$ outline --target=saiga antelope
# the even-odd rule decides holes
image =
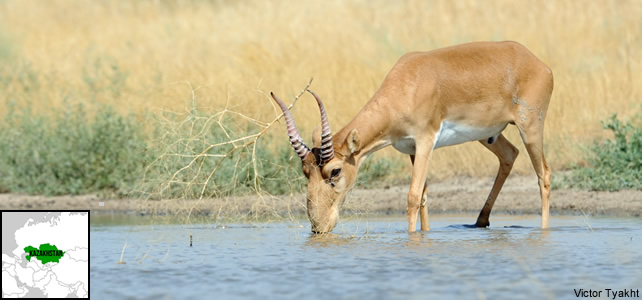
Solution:
[[[543,153],[543,136],[545,116],[553,88],[553,75],[548,67],[521,44],[509,42],[476,42],[424,52],[413,52],[402,56],[387,75],[377,92],[352,120],[336,134],[332,135],[322,100],[310,90],[318,104],[321,114],[322,128],[313,135],[314,148],[310,149],[305,145],[295,125],[293,117],[283,102],[271,92],[273,98],[283,111],[291,144],[302,161],[302,169],[308,179],[307,196],[307,213],[314,233],[331,232],[337,223],[339,208],[347,193],[355,184],[359,167],[366,157],[378,150],[390,145],[402,153],[408,154],[413,165],[407,211],[409,232],[415,232],[418,213],[421,221],[421,230],[429,230],[426,181],[431,154],[434,149],[477,140],[499,158],[499,168],[493,187],[474,225],[481,227],[489,226],[489,217],[494,203],[507,177],[518,154],[518,149],[501,134],[509,123],[517,126],[538,178],[542,208],[542,228],[548,227],[550,182],[551,174]]]

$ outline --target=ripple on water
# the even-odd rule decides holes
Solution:
[[[553,217],[550,229],[539,229],[539,217],[493,217],[491,228],[471,228],[460,221],[474,220],[474,216],[451,216],[431,216],[431,231],[409,234],[403,230],[407,227],[404,219],[369,220],[365,226],[363,220],[343,222],[332,235],[310,236],[308,228],[288,223],[271,223],[258,225],[230,225],[224,227],[209,225],[129,225],[91,226],[91,296],[97,298],[198,298],[208,294],[219,298],[240,297],[317,298],[361,298],[365,297],[426,298],[446,297],[491,298],[574,297],[573,288],[639,288],[642,281],[642,221],[637,219],[569,217]],[[116,265],[126,240],[127,246],[123,259],[128,264]],[[189,233],[194,236],[194,247],[189,247]]]

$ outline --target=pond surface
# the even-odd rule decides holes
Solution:
[[[280,223],[214,225],[210,224],[176,225],[131,225],[149,223],[147,219],[127,219],[127,225],[115,225],[98,216],[92,216],[90,262],[91,266],[90,291],[93,299],[228,299],[232,298],[269,299],[340,299],[427,299],[436,298],[489,299],[576,298],[574,290],[600,290],[603,298],[607,297],[605,289],[642,289],[642,219],[568,217],[552,216],[549,230],[539,229],[540,216],[491,216],[491,227],[486,229],[472,228],[462,225],[473,222],[477,216],[448,216],[432,215],[431,231],[408,234],[406,220],[402,218],[343,220],[330,236],[311,236],[307,220]],[[125,241],[124,264],[118,264]],[[190,232],[193,237],[193,247],[188,246]]]

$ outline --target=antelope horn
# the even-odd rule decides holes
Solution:
[[[334,149],[332,143],[332,136],[330,127],[326,111],[325,112],[324,106],[320,98],[311,90],[306,90],[313,95],[317,102],[320,110],[321,116],[322,129],[321,134],[321,142],[320,153],[321,165],[323,165],[334,157]]]
[[[284,115],[285,120],[289,138],[292,146],[299,157],[303,159],[310,153],[310,149],[305,145],[296,127],[293,116],[285,104],[275,95],[271,91],[271,96],[277,103],[280,107]]]

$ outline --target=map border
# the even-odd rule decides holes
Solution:
[[[2,217],[1,213],[8,212],[59,212],[82,213],[87,213],[88,220],[87,221],[87,237],[88,245],[87,243],[88,251],[88,255],[87,260],[88,264],[87,269],[88,267],[87,290],[87,300],[91,297],[90,289],[91,283],[90,285],[91,273],[90,253],[91,245],[90,247],[91,239],[90,229],[91,210],[0,210],[0,221]]]

